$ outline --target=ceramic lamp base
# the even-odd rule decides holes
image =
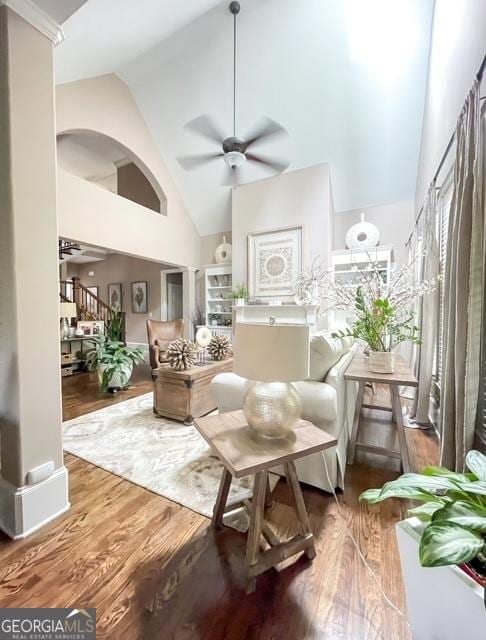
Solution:
[[[243,404],[243,411],[249,425],[259,436],[267,438],[282,438],[287,436],[301,419],[302,407],[300,395],[292,384],[277,382],[253,382],[246,393]]]

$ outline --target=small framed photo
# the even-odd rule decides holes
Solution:
[[[82,330],[83,332],[83,336],[91,336],[96,335],[93,333],[94,329],[94,325],[96,324],[100,324],[96,321],[78,321],[77,324],[77,328]]]
[[[105,326],[104,321],[93,321],[92,335],[95,336],[99,335],[104,333],[105,329]]]
[[[113,283],[108,285],[108,303],[110,307],[113,311],[122,311],[122,283]]]
[[[148,302],[147,298],[148,294],[146,281],[141,281],[137,282],[131,282],[131,299],[132,313],[140,313],[144,314],[148,313]]]

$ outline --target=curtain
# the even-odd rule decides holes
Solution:
[[[434,291],[418,300],[416,321],[420,331],[421,344],[416,346],[414,368],[419,384],[415,394],[411,414],[417,424],[424,425],[430,425],[429,414],[430,396],[433,372],[435,346],[437,337],[439,305],[439,293],[437,287]],[[422,228],[419,232],[422,238],[422,249],[419,257],[420,265],[420,272],[419,279],[430,280],[438,276],[440,267],[437,233],[436,214],[437,216],[435,181],[430,188],[425,201],[422,216],[423,223]]]
[[[441,464],[449,468],[462,471],[466,454],[473,446],[479,390],[482,280],[482,258],[483,218],[481,210],[480,135],[480,116],[479,83],[476,79],[458,121],[456,132],[456,149],[453,182],[453,196],[450,210],[444,282],[444,334],[443,387],[441,391],[440,416],[441,444]]]

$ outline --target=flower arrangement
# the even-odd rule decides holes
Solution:
[[[414,324],[414,307],[418,298],[432,292],[437,285],[439,277],[413,283],[413,276],[418,260],[422,258],[422,253],[413,261],[403,266],[392,275],[388,284],[383,278],[378,263],[370,261],[366,268],[356,268],[355,286],[346,285],[336,281],[333,270],[325,268],[315,260],[309,270],[298,277],[296,283],[296,291],[301,290],[318,289],[320,306],[319,314],[322,315],[332,310],[353,310],[356,318],[351,330],[336,335],[351,335],[365,341],[372,352],[389,352],[404,341],[420,342],[419,328]]]

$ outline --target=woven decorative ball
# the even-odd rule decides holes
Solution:
[[[226,335],[214,335],[208,347],[208,352],[211,358],[218,361],[223,360],[229,357],[232,353],[232,346],[229,339]]]
[[[188,370],[196,362],[197,356],[197,349],[195,345],[192,341],[185,339],[177,339],[171,342],[170,342],[167,348],[167,360],[172,368],[179,370]]]

